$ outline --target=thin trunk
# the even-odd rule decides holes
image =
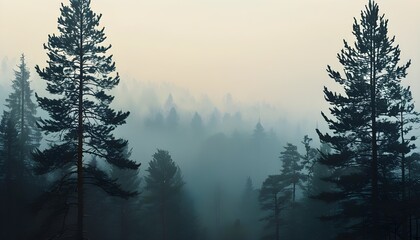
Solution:
[[[293,176],[295,179],[293,179],[293,188],[292,201],[294,204],[295,200],[296,185],[296,174],[295,170],[293,170]]]
[[[25,74],[25,70],[23,67],[23,62],[21,72],[22,72],[21,81],[21,117],[20,122],[21,120],[20,133],[20,139],[19,162],[21,166],[18,167],[23,167],[24,163],[24,152],[23,154],[24,148],[24,100],[25,102],[24,93],[25,95],[24,86]],[[23,169],[19,169],[19,180],[21,180],[22,174]]]
[[[83,179],[83,82],[84,78],[83,71],[83,54],[84,56],[83,47],[83,13],[81,8],[80,27],[80,32],[79,45],[80,49],[79,58],[80,63],[79,84],[78,115],[78,141],[77,164],[77,187],[78,198],[77,229],[77,240],[84,240],[84,231],[83,227],[84,214]]]
[[[409,160],[408,165],[408,184],[408,201],[410,204],[411,206],[411,163]],[[412,230],[413,220],[412,222],[413,215],[411,215],[411,210],[408,216],[409,218],[409,239],[411,240],[413,237],[413,228]]]
[[[403,151],[401,154],[401,177],[402,197],[403,210],[402,223],[402,240],[406,240],[408,236],[407,235],[407,221],[406,200],[406,194],[405,173],[405,154]],[[404,131],[403,124],[404,126],[403,110],[404,110],[402,105],[401,104],[400,119],[401,123],[400,127],[401,135],[401,141],[403,145],[405,144],[404,135]]]
[[[372,154],[371,171],[372,177],[372,203],[373,225],[373,234],[375,240],[380,240],[380,237],[378,223],[379,218],[378,213],[379,194],[378,185],[378,155],[377,138],[376,105],[376,58],[373,29],[371,27],[370,32],[371,49],[370,54],[370,80],[371,114],[371,118],[372,142],[371,140]]]

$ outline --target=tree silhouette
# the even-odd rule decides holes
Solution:
[[[395,38],[388,38],[388,22],[383,15],[379,17],[379,7],[374,1],[370,0],[365,9],[361,13],[361,21],[354,20],[353,33],[356,39],[354,47],[344,41],[344,48],[338,56],[339,61],[344,67],[344,76],[328,66],[327,71],[330,77],[343,86],[344,94],[336,93],[324,87],[325,100],[331,104],[330,112],[333,117],[327,117],[323,112],[322,114],[332,133],[322,133],[317,130],[319,136],[322,142],[328,143],[334,150],[331,154],[324,155],[320,161],[332,170],[331,176],[326,177],[328,181],[335,184],[335,190],[318,195],[322,200],[340,203],[340,210],[331,218],[345,220],[349,231],[341,235],[352,238],[364,236],[373,239],[383,239],[389,229],[385,214],[389,215],[390,208],[386,207],[390,199],[395,199],[392,179],[395,179],[395,169],[398,164],[397,160],[399,141],[399,124],[395,119],[399,112],[394,110],[400,99],[400,80],[406,76],[406,71],[411,62],[399,67],[400,49],[395,44]]]
[[[10,112],[10,117],[13,118],[16,123],[16,128],[19,134],[19,140],[20,144],[19,151],[19,161],[24,162],[24,165],[29,165],[30,154],[34,148],[38,147],[41,139],[41,135],[40,131],[36,125],[37,118],[36,117],[36,104],[32,101],[33,93],[31,89],[29,81],[30,74],[27,68],[24,55],[22,54],[18,68],[15,72],[15,78],[12,82],[12,92],[6,100],[6,105]],[[24,169],[22,171],[22,176]]]
[[[288,187],[290,186],[292,195],[292,202],[294,203],[296,200],[296,190],[297,186],[303,186],[303,183],[306,178],[306,176],[300,172],[303,170],[304,166],[301,162],[301,157],[295,145],[289,143],[284,147],[285,151],[281,152],[280,158],[282,161],[282,167],[281,174],[284,179]]]
[[[37,173],[43,174],[59,169],[68,169],[68,171],[54,188],[58,189],[62,184],[77,184],[77,239],[82,240],[84,231],[83,226],[84,211],[83,194],[83,187],[85,183],[91,183],[100,187],[110,194],[126,197],[132,196],[133,193],[124,191],[102,171],[95,166],[91,166],[84,160],[86,155],[96,156],[108,163],[122,168],[137,169],[140,165],[126,158],[124,151],[128,144],[126,140],[115,138],[112,133],[117,126],[124,124],[129,112],[116,111],[108,107],[115,98],[107,93],[118,84],[120,79],[118,74],[114,75],[115,65],[111,56],[106,54],[112,45],[104,45],[105,38],[104,28],[99,28],[99,22],[102,16],[94,13],[91,9],[89,0],[70,0],[70,6],[62,5],[60,10],[62,15],[58,18],[58,35],[54,34],[48,36],[48,43],[44,45],[49,59],[47,67],[43,69],[36,65],[36,69],[41,78],[47,82],[47,91],[56,97],[52,98],[37,96],[38,104],[49,114],[49,118],[40,120],[39,125],[42,130],[54,140],[44,151],[37,150],[34,155]]]
[[[23,168],[22,162],[19,157],[19,149],[20,145],[18,132],[15,128],[16,124],[14,120],[10,115],[10,113],[5,111],[3,114],[0,124],[0,176],[1,182],[0,187],[1,199],[0,197],[1,209],[1,229],[0,236],[4,239],[17,239],[17,233],[15,228],[16,224],[19,224],[17,217],[20,213],[15,211],[16,210],[16,201],[20,201],[17,194],[22,188],[21,184],[17,182],[19,174]]]
[[[0,158],[3,163],[3,167],[0,171],[5,177],[0,179],[1,191],[0,195],[4,196],[4,204],[2,204],[5,219],[2,220],[0,232],[4,233],[6,239],[25,239],[29,227],[18,228],[17,226],[27,225],[26,221],[30,221],[29,212],[23,210],[28,208],[29,203],[34,196],[40,189],[40,179],[34,177],[32,170],[31,153],[35,147],[38,147],[41,139],[41,135],[39,130],[36,125],[36,106],[31,99],[32,95],[32,91],[30,87],[29,78],[30,74],[27,68],[24,55],[22,54],[18,68],[15,72],[15,77],[12,81],[12,91],[6,100],[7,111],[3,114],[2,124],[3,144],[3,157]]]
[[[147,170],[148,174],[145,178],[146,183],[145,190],[145,203],[150,205],[158,210],[160,230],[162,240],[165,240],[173,237],[168,231],[168,221],[171,201],[181,190],[184,183],[181,176],[180,170],[170,156],[168,151],[159,150],[153,155],[153,159],[149,162],[149,166]]]
[[[269,231],[274,228],[274,231],[265,235],[263,239],[271,239],[280,240],[280,226],[281,222],[280,216],[281,210],[285,209],[285,204],[290,200],[291,196],[291,191],[286,188],[288,184],[282,176],[278,175],[270,175],[264,180],[259,196],[259,200],[261,205],[261,209],[268,212],[266,216],[262,220],[266,222],[266,229],[270,229]]]

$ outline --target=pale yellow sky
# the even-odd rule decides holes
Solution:
[[[217,99],[229,92],[239,101],[247,103],[261,101],[285,108],[297,107],[304,111],[320,113],[320,106],[325,107],[322,92],[322,86],[332,84],[325,71],[326,64],[330,64],[340,69],[335,56],[342,47],[342,38],[354,42],[351,36],[353,17],[358,17],[367,0],[166,0],[92,0],[93,11],[103,14],[101,25],[106,27],[108,42],[114,46],[110,51],[114,56],[118,70],[125,81],[133,81],[168,82],[184,88],[197,95],[206,94]],[[41,45],[47,41],[47,35],[56,31],[61,0],[0,0],[0,60],[6,56],[13,61],[24,51],[32,67],[36,64],[45,65],[46,54]],[[379,0],[380,9],[390,21],[389,26],[390,34],[396,35],[396,41],[401,47],[403,60],[412,59],[413,64],[409,71],[408,82],[412,85],[415,99],[420,103],[420,0]],[[126,85],[137,86],[134,82]]]

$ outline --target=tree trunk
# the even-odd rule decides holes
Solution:
[[[83,222],[84,218],[84,208],[83,185],[83,82],[84,78],[83,73],[83,54],[84,56],[83,47],[83,13],[81,13],[80,22],[80,40],[79,38],[80,50],[79,56],[80,62],[79,84],[78,115],[78,139],[77,162],[77,184],[78,202],[77,207],[78,205],[77,220],[77,240],[84,240],[84,226]]]
[[[25,70],[22,66],[21,73],[22,71],[21,80],[21,116],[20,122],[21,120],[20,133],[20,140],[19,159],[19,167],[21,167],[23,168],[18,170],[19,174],[18,179],[20,183],[21,179],[23,176],[22,171],[23,173],[24,159],[24,113],[24,99],[25,101],[24,95],[25,91],[24,90]],[[22,61],[22,65],[23,67],[23,63]]]
[[[376,117],[377,113],[376,104],[376,57],[374,39],[374,29],[370,28],[370,33],[371,48],[370,55],[370,91],[371,115],[371,129],[372,139],[371,143],[372,151],[371,171],[372,177],[372,191],[371,189],[372,197],[372,204],[373,226],[373,239],[380,240],[379,228],[378,223],[379,219],[378,212],[379,194],[378,185],[378,158],[377,135],[377,128]]]
[[[408,239],[407,228],[407,217],[406,202],[407,204],[406,197],[406,191],[405,170],[405,154],[403,151],[401,154],[401,181],[402,199],[401,199],[403,210],[402,215],[402,232],[401,236],[402,240],[406,240]],[[404,136],[404,127],[403,129],[404,124],[403,111],[403,107],[401,103],[400,119],[401,123],[400,129],[401,133],[401,141],[403,145],[405,143]]]
[[[297,183],[293,182],[293,196],[292,194],[293,198],[292,196],[292,201],[294,204],[295,200],[296,186],[296,184]],[[293,180],[295,181],[295,179]]]

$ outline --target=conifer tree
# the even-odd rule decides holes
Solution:
[[[267,234],[262,239],[273,239],[278,240],[280,239],[281,211],[286,207],[286,203],[290,200],[291,196],[291,191],[287,189],[288,184],[286,180],[280,175],[269,175],[265,180],[262,185],[259,195],[259,200],[261,205],[261,209],[267,212],[266,216],[260,220],[267,222],[266,223],[265,227]]]
[[[19,136],[15,127],[16,123],[10,115],[10,113],[5,111],[3,114],[0,124],[0,177],[1,181],[0,188],[0,195],[1,193],[0,202],[1,217],[0,226],[0,237],[3,239],[18,239],[15,227],[19,223],[16,218],[19,213],[15,211],[16,209],[16,201],[21,200],[17,198],[17,194],[21,189],[22,186],[16,182],[18,174],[23,167],[20,163],[23,163],[19,159]]]
[[[27,165],[30,158],[31,158],[30,154],[34,148],[38,147],[41,139],[41,135],[40,131],[36,125],[37,118],[36,117],[36,104],[32,101],[33,93],[29,80],[30,74],[25,61],[25,56],[22,54],[18,68],[15,72],[15,78],[12,82],[12,92],[6,100],[6,105],[10,112],[10,117],[14,120],[16,125],[15,127],[19,134],[19,140],[20,144],[18,156],[20,161]],[[24,170],[22,168],[22,176]]]
[[[91,10],[90,0],[70,0],[70,4],[61,6],[61,14],[58,20],[58,34],[48,35],[48,42],[44,44],[48,57],[47,66],[42,69],[36,65],[37,74],[47,82],[46,90],[55,97],[41,97],[36,95],[39,106],[49,114],[49,118],[39,120],[39,126],[53,141],[48,148],[42,151],[37,150],[34,155],[37,173],[42,174],[59,169],[67,169],[67,171],[56,185],[55,189],[64,184],[76,184],[77,196],[77,224],[76,239],[80,240],[84,239],[83,234],[84,202],[83,189],[85,184],[93,184],[100,187],[110,194],[125,197],[133,196],[133,193],[124,191],[99,168],[92,166],[85,160],[88,155],[97,156],[101,160],[121,168],[130,169],[137,169],[140,165],[126,158],[124,151],[128,144],[126,140],[114,137],[113,130],[118,126],[124,124],[130,112],[115,111],[109,106],[115,98],[107,93],[116,86],[120,80],[119,74],[115,74],[115,64],[112,59],[112,55],[106,53],[112,46],[103,44],[106,38],[103,28],[99,28],[99,23],[102,15],[98,15]]]
[[[184,184],[179,167],[176,165],[168,151],[162,150],[157,150],[150,162],[147,170],[148,174],[145,178],[146,185],[144,194],[144,202],[148,216],[151,216],[147,224],[149,233],[148,239],[159,239],[163,240],[172,239],[176,240],[189,239],[197,239],[197,227],[192,204],[185,192],[183,188]]]
[[[302,163],[303,168],[307,171],[307,175],[310,177],[313,174],[314,166],[318,157],[318,152],[315,148],[311,147],[311,143],[313,139],[311,138],[307,135],[305,135],[303,141],[301,142],[304,146],[305,150],[305,154],[301,156],[302,160],[301,165]]]
[[[417,206],[413,206],[410,202],[410,197],[408,193],[409,181],[407,177],[407,172],[409,172],[409,168],[407,160],[407,154],[416,147],[413,142],[417,139],[414,135],[409,135],[415,124],[420,123],[420,118],[419,113],[414,110],[414,105],[410,87],[400,87],[399,95],[401,99],[396,99],[394,103],[394,110],[398,111],[397,120],[399,125],[400,141],[399,155],[400,161],[401,180],[399,184],[396,184],[396,189],[400,189],[401,194],[400,203],[400,209],[402,210],[401,217],[401,223],[400,234],[404,240],[409,238],[411,232],[408,227],[410,215],[410,212],[414,212]]]
[[[157,239],[167,240],[170,235],[168,232],[168,224],[169,200],[174,197],[174,195],[178,194],[184,184],[183,182],[178,168],[167,151],[159,150],[153,155],[153,160],[149,162],[149,166],[147,170],[148,174],[145,179],[146,183],[145,190],[145,204],[152,206],[157,214],[151,214],[159,217],[155,223],[160,226],[159,230],[161,237],[153,236]],[[156,235],[156,233],[152,233],[152,235]]]
[[[303,170],[304,166],[301,161],[301,157],[295,145],[289,143],[284,147],[285,151],[281,152],[280,158],[282,161],[282,167],[281,174],[290,188],[292,195],[292,202],[294,203],[296,200],[296,190],[297,186],[303,186],[304,181],[306,177],[301,171]]]
[[[384,239],[386,232],[390,229],[385,217],[390,209],[386,205],[389,199],[395,199],[392,179],[396,179],[395,170],[398,165],[399,124],[395,119],[398,115],[398,111],[394,111],[396,101],[400,99],[400,82],[406,75],[406,70],[410,66],[410,62],[399,67],[400,52],[399,45],[395,46],[395,37],[388,38],[388,22],[383,15],[379,16],[379,7],[374,1],[370,0],[365,9],[361,13],[361,21],[354,20],[353,31],[356,40],[353,47],[344,40],[344,48],[338,55],[338,60],[343,67],[344,75],[328,66],[327,71],[330,77],[344,88],[344,93],[336,93],[324,87],[325,100],[331,104],[330,112],[332,117],[322,114],[332,133],[322,133],[317,130],[320,139],[331,146],[334,151],[322,157],[320,162],[330,168],[332,174],[325,179],[335,184],[334,191],[324,192],[317,197],[326,201],[340,203],[340,209],[330,218],[344,220],[347,231],[340,236],[351,238],[366,237],[373,239]]]
[[[239,207],[239,215],[241,223],[247,230],[248,239],[255,239],[259,236],[261,229],[261,225],[259,220],[260,216],[260,206],[258,200],[258,190],[254,189],[253,182],[252,184],[252,180],[249,176],[246,181],[245,188],[243,191],[241,198],[241,204],[237,207]]]
[[[16,227],[22,225],[27,225],[25,221],[29,221],[30,215],[28,211],[23,211],[23,209],[27,209],[30,202],[39,189],[40,185],[39,179],[34,178],[32,171],[31,153],[35,147],[38,147],[41,139],[41,135],[39,130],[36,125],[36,106],[32,100],[32,91],[30,87],[29,78],[30,74],[27,68],[24,55],[22,55],[17,70],[15,70],[15,77],[12,81],[12,91],[6,100],[7,111],[3,113],[2,133],[3,137],[2,139],[4,147],[1,151],[3,151],[3,157],[0,158],[3,163],[3,167],[0,171],[5,178],[0,177],[1,193],[5,202],[2,206],[5,214],[1,226],[0,232],[5,233],[8,239],[24,239],[28,233],[29,227],[19,228]]]

